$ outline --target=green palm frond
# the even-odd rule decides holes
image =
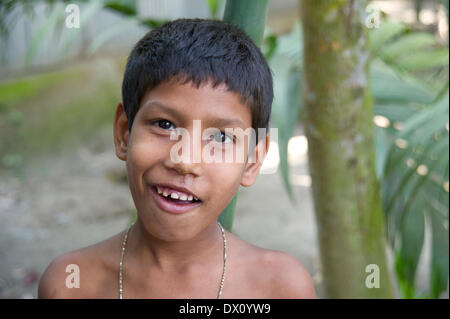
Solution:
[[[277,46],[273,55],[269,60],[269,64],[273,72],[274,80],[274,100],[272,108],[271,126],[278,128],[278,144],[280,163],[280,171],[283,183],[292,202],[295,203],[289,176],[288,151],[288,143],[293,134],[294,128],[297,123],[302,106],[301,101],[302,101],[300,89],[302,73],[301,64],[297,63],[301,60],[301,35],[300,24],[296,24],[293,32],[277,40]]]
[[[404,297],[415,297],[414,285],[416,271],[423,247],[424,233],[424,219],[427,215],[431,222],[432,240],[432,262],[431,269],[432,277],[430,290],[435,298],[446,288],[448,279],[448,190],[448,186],[449,146],[448,123],[449,114],[448,93],[437,102],[411,116],[404,124],[404,128],[395,134],[395,140],[390,149],[384,172],[382,187],[383,201],[388,227],[388,238],[396,253],[396,269]],[[394,143],[400,139],[401,143]],[[445,259],[447,267],[445,272]]]
[[[441,47],[432,35],[410,30],[397,24],[391,25],[384,26],[390,35],[377,43],[377,50],[373,51],[371,74],[372,91],[375,103],[374,114],[383,116],[389,120],[390,124],[388,128],[376,128],[378,145],[384,146],[383,152],[377,149],[378,174],[381,180],[383,203],[387,228],[388,241],[395,251],[395,266],[397,277],[402,294],[406,298],[413,298],[419,296],[415,284],[416,273],[423,248],[425,232],[431,229],[431,275],[429,292],[424,295],[436,298],[446,289],[448,281],[448,185],[449,146],[448,125],[449,114],[448,93],[448,78],[434,77],[433,81],[425,80],[423,74],[433,74],[435,69],[448,69],[448,49]]]

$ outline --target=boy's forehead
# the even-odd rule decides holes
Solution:
[[[203,83],[198,87],[191,82],[184,83],[175,81],[167,81],[160,84],[156,87],[147,91],[141,101],[140,107],[142,112],[147,112],[158,111],[168,113],[174,116],[179,116],[203,119],[218,126],[227,125],[231,127],[240,127],[244,128],[251,127],[251,110],[248,104],[242,102],[240,95],[236,92],[230,91],[223,82],[214,88],[212,82]]]

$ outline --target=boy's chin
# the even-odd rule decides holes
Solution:
[[[184,223],[181,225],[172,219],[169,220],[161,221],[159,225],[150,220],[149,220],[147,225],[144,224],[145,231],[149,233],[153,237],[160,241],[168,243],[173,243],[187,241],[192,240],[199,236],[209,225],[203,225],[198,222],[192,221],[192,223]]]

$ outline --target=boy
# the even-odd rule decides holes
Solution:
[[[269,134],[257,136],[258,128],[268,128],[273,94],[271,72],[261,52],[243,32],[230,24],[220,21],[197,19],[179,19],[152,30],[137,43],[129,56],[122,87],[123,102],[118,105],[114,121],[114,142],[117,157],[126,162],[130,190],[138,213],[136,222],[127,230],[97,244],[59,256],[48,266],[40,281],[38,292],[39,298],[300,298],[316,298],[311,277],[299,261],[286,253],[259,248],[243,241],[231,233],[225,231],[217,221],[218,217],[232,199],[239,186],[250,187],[255,181],[269,145]],[[199,148],[206,157],[212,153],[222,155],[243,146],[245,161],[216,161],[194,160]],[[245,129],[252,128],[256,131],[256,146],[242,138],[230,135],[225,129]],[[78,266],[80,277],[79,288],[68,288],[66,267],[72,264]],[[189,155],[180,160],[173,133],[180,130],[194,139],[182,139],[183,153]],[[214,134],[203,134],[202,140],[198,143],[198,122],[204,128],[214,128]]]

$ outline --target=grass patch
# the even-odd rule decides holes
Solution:
[[[0,114],[21,102],[34,96],[46,88],[47,88],[60,82],[79,77],[80,73],[76,70],[70,69],[69,70],[53,72],[25,77],[6,82],[0,83]]]
[[[108,124],[112,124],[115,109],[119,100],[118,93],[112,85],[103,84],[96,93],[90,96],[83,97],[49,113],[45,118],[34,126],[30,127],[23,127],[22,136],[24,141],[26,141],[26,146],[31,153],[38,153],[56,151],[61,151],[68,147],[72,147],[84,142],[89,142],[100,128],[104,125]]]
[[[120,99],[120,86],[121,74],[117,73],[117,77],[109,73],[105,75],[101,72],[103,65],[94,64],[41,75],[23,78],[6,83],[0,84],[0,103],[3,109],[0,113],[0,168],[16,171],[20,171],[22,167],[37,157],[50,156],[92,141],[104,125],[112,125],[116,106]],[[109,63],[115,65],[116,61]]]

